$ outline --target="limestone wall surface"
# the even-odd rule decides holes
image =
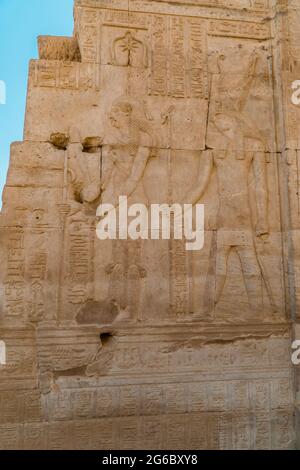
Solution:
[[[24,140],[13,144],[0,221],[0,339],[6,343],[7,365],[0,365],[0,449],[293,449],[299,446],[299,370],[291,361],[291,344],[300,334],[300,107],[292,103],[292,83],[300,78],[300,2],[292,0],[74,0],[74,37],[39,37],[39,59],[30,62]],[[184,240],[99,240],[96,235],[96,209],[100,203],[116,204],[120,196],[127,196],[130,204],[205,204],[205,242],[202,251],[186,251]]]

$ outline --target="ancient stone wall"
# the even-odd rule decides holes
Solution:
[[[0,218],[0,339],[6,343],[7,364],[0,366],[0,449],[286,449],[297,447],[297,395],[299,376],[291,361],[291,342],[299,335],[300,301],[300,209],[299,164],[300,108],[291,103],[291,83],[300,78],[299,1],[289,0],[75,0],[74,38],[39,37],[40,58],[30,62],[24,141],[12,144],[10,165]],[[205,243],[202,251],[186,251],[184,240],[99,240],[96,235],[96,209],[100,203],[114,203],[126,194],[131,204],[203,203],[205,207]]]

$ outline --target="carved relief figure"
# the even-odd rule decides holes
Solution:
[[[229,253],[234,249],[239,256],[250,307],[257,310],[262,309],[262,286],[261,282],[263,269],[257,255],[253,231],[251,210],[250,205],[248,180],[251,167],[253,168],[256,190],[257,222],[254,235],[259,238],[269,235],[268,212],[268,203],[265,156],[261,142],[253,139],[253,152],[242,150],[235,150],[235,144],[238,139],[242,142],[245,138],[238,119],[233,115],[218,114],[214,118],[215,125],[228,139],[228,148],[224,151],[205,151],[204,171],[199,185],[189,196],[189,200],[194,204],[198,202],[205,193],[214,168],[217,170],[219,203],[217,230],[216,283],[215,304],[218,304],[222,297],[227,275]],[[264,276],[265,281],[270,300],[274,307],[273,297],[269,285],[268,279]]]
[[[237,82],[230,86],[232,79],[230,76],[230,81],[224,79],[224,74],[227,74],[223,69],[223,64],[226,58],[222,55],[219,56],[217,61],[218,77],[218,81],[213,91],[215,95],[216,107],[219,112],[224,111],[225,112],[229,110],[238,112],[239,113],[244,113],[248,98],[253,88],[256,79],[255,75],[257,72],[259,61],[259,56],[254,52],[250,59],[246,76],[242,76]]]
[[[271,305],[275,311],[273,296],[268,278],[263,266],[257,254],[256,239],[269,236],[267,179],[266,174],[265,145],[263,138],[260,133],[243,114],[253,81],[253,74],[258,59],[254,58],[251,62],[249,78],[240,89],[234,91],[234,97],[228,92],[224,94],[219,90],[217,108],[225,111],[218,112],[211,118],[211,122],[218,131],[222,139],[221,149],[204,152],[205,161],[203,171],[200,175],[199,186],[188,195],[188,201],[195,204],[202,198],[205,193],[214,168],[217,174],[219,201],[219,209],[217,219],[216,262],[215,260],[216,280],[214,305],[218,305],[222,297],[227,277],[229,255],[234,249],[239,257],[250,308],[261,313],[263,307],[262,296],[262,278],[264,281]],[[254,236],[248,181],[251,168],[254,175],[256,194],[256,210],[257,222]],[[209,305],[208,309],[214,310],[214,306]]]
[[[152,154],[152,148],[154,144],[152,133],[152,127],[142,103],[130,97],[122,97],[113,103],[109,118],[112,129],[113,141],[117,143],[109,147],[107,154],[108,161],[102,185],[103,191],[101,201],[117,206],[119,196],[127,196],[129,205],[140,203],[149,204],[143,187],[142,178],[148,162]],[[115,240],[113,244],[112,263],[105,269],[110,278],[109,297],[111,301],[116,301],[121,311],[125,309],[131,318],[137,314],[141,291],[141,281],[146,275],[146,271],[141,265],[141,254],[142,244],[141,240],[134,241],[126,240]]]
[[[114,40],[112,48],[112,65],[122,66],[147,67],[148,63],[147,51],[147,47],[140,40],[133,36],[132,32],[127,31],[124,36],[118,38]]]

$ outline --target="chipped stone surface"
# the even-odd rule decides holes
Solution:
[[[292,82],[300,78],[300,5],[294,0],[75,0],[75,29],[73,38],[39,37],[39,59],[30,62],[24,141],[12,144],[10,164],[0,217],[0,340],[6,343],[7,363],[0,366],[0,449],[292,449],[299,445],[299,371],[291,363],[291,342],[300,335],[300,271],[299,136],[300,108],[291,103]],[[205,245],[202,251],[187,252],[182,241],[100,241],[96,236],[96,210],[100,202],[113,203],[127,193],[131,204],[205,203]]]

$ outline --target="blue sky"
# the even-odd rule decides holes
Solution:
[[[73,0],[0,0],[0,80],[6,84],[6,105],[0,104],[0,195],[5,183],[6,175],[9,159],[10,142],[23,140],[23,131],[28,72],[28,63],[31,58],[37,58],[37,35],[72,35],[73,29]]]

